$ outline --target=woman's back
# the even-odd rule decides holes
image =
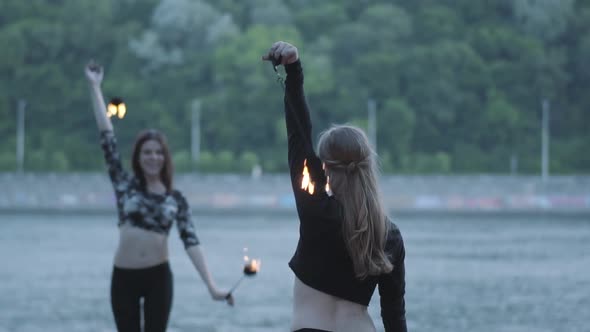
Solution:
[[[319,155],[313,150],[311,117],[303,89],[303,72],[296,48],[286,42],[276,42],[264,58],[285,65],[285,114],[288,142],[288,160],[292,185],[300,224],[297,248],[289,264],[295,275],[293,329],[334,331],[375,331],[374,326],[367,312],[367,307],[377,285],[381,299],[382,318],[386,331],[406,332],[404,300],[405,289],[403,240],[398,228],[388,221],[377,190],[375,155],[364,132],[356,127],[346,126],[335,126],[321,135],[318,145]]]
[[[367,306],[342,299],[338,297],[327,294],[306,285],[295,276],[294,289],[294,298],[292,330],[296,331],[300,329],[312,326],[317,329],[322,329],[327,331],[350,332],[372,332],[376,330],[374,325],[367,311]]]

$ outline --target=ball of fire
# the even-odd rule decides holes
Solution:
[[[107,114],[109,118],[116,115],[119,119],[123,119],[126,113],[127,113],[126,106],[122,98],[118,97],[113,97],[115,98],[112,98],[107,106]]]

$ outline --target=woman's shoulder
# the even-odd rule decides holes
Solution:
[[[386,217],[386,223],[388,230],[388,235],[392,235],[392,234],[397,236],[397,235],[401,236],[401,232],[398,226],[394,223],[390,217]]]
[[[386,246],[385,248],[386,252],[391,252],[403,245],[403,238],[400,230],[398,226],[388,217],[386,223],[387,229],[388,227],[387,234]]]
[[[170,194],[173,198],[181,204],[187,204],[187,201],[184,195],[180,190],[176,189],[171,189]]]

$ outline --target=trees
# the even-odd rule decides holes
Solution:
[[[540,99],[547,98],[552,102],[552,170],[558,172],[589,172],[590,160],[581,151],[590,141],[590,98],[585,90],[590,82],[587,60],[590,56],[590,5],[583,1],[520,1],[418,0],[410,2],[371,1],[247,0],[172,0],[116,1],[64,0],[59,2],[10,0],[0,3],[0,44],[6,45],[0,55],[0,171],[15,170],[16,101],[22,97],[28,101],[25,169],[62,171],[102,169],[95,128],[82,73],[83,64],[92,57],[106,66],[105,95],[124,97],[130,110],[125,120],[114,122],[123,153],[127,153],[138,129],[152,127],[163,130],[168,136],[180,170],[225,171],[248,171],[249,164],[260,163],[265,171],[285,171],[281,92],[271,67],[258,59],[273,40],[283,39],[299,46],[306,71],[306,91],[313,111],[314,135],[335,121],[367,125],[366,100],[375,99],[378,107],[378,147],[386,172],[507,172],[511,156],[519,156],[520,171],[530,173],[539,170]],[[203,160],[195,166],[190,160],[191,101],[198,97],[202,102],[201,124]]]

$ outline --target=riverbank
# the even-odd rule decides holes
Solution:
[[[401,216],[428,215],[469,216],[474,214],[495,216],[499,215],[572,216],[590,216],[590,176],[556,176],[543,183],[539,177],[525,176],[508,176],[474,175],[470,176],[383,176],[380,182],[384,203],[391,214]],[[115,214],[114,198],[111,185],[105,173],[48,174],[25,174],[1,173],[0,178],[0,213],[68,213]],[[182,191],[196,214],[230,215],[256,214],[273,215],[295,215],[295,205],[288,175],[264,175],[256,178],[239,175],[212,175],[180,174],[175,179],[175,186]]]

